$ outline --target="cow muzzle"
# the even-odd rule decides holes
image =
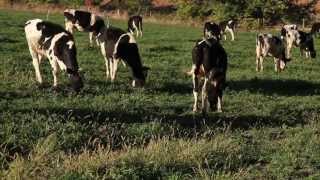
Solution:
[[[70,80],[72,89],[76,92],[78,92],[82,89],[80,88],[83,88],[83,84],[82,77],[78,74],[80,73],[73,73],[75,74],[70,74],[69,78]]]

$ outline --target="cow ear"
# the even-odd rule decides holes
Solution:
[[[37,30],[40,30],[38,31],[45,29],[46,28],[45,24],[41,22],[42,23],[39,23],[35,26],[37,26]]]

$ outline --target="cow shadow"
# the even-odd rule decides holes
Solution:
[[[228,86],[229,90],[236,91],[242,91],[246,90],[252,93],[259,93],[268,95],[272,95],[293,96],[306,96],[315,95],[320,93],[320,84],[302,80],[282,80],[262,79],[253,79],[249,80],[232,80],[228,81]]]
[[[160,112],[143,110],[131,111],[126,109],[116,108],[109,111],[99,110],[88,108],[62,108],[60,107],[46,108],[18,109],[14,110],[20,113],[28,113],[35,112],[42,115],[49,116],[54,114],[60,116],[63,121],[75,121],[82,124],[87,125],[94,122],[101,125],[114,124],[114,123],[121,124],[131,124],[157,122],[171,126],[178,125],[183,129],[197,129],[200,133],[205,128],[210,127],[210,129],[223,129],[227,128],[230,130],[235,130],[239,129],[246,130],[253,128],[278,127],[283,126],[283,125],[292,127],[306,124],[320,114],[320,111],[318,107],[306,108],[300,108],[285,106],[278,106],[270,111],[269,115],[257,115],[251,114],[241,115],[222,113],[210,113],[205,116],[200,113],[187,112],[183,113],[178,113],[164,114]],[[166,107],[171,109],[180,108],[176,106],[172,107]],[[184,106],[179,109],[183,110]]]
[[[182,94],[180,95],[188,94],[192,95],[192,84],[188,83],[173,82],[169,81],[171,82],[166,82],[162,83],[160,87],[157,87],[150,89],[157,92],[165,93],[176,94]]]
[[[171,52],[175,52],[180,51],[174,46],[155,46],[157,47],[153,47],[149,48],[150,53],[151,52],[160,53]]]

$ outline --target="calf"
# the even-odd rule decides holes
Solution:
[[[133,74],[133,78],[132,87],[140,86],[144,86],[147,75],[148,68],[143,66],[141,60],[137,44],[132,34],[124,32],[124,31],[118,28],[112,27],[104,27],[98,35],[98,40],[100,44],[102,54],[105,60],[106,66],[106,75],[108,79],[110,73],[111,81],[114,81],[116,74],[117,66],[119,59],[123,60],[131,69]]]
[[[224,33],[229,32],[231,34],[231,38],[233,42],[235,38],[234,35],[235,30],[236,26],[236,21],[234,20],[230,20],[228,21],[223,21],[219,23],[219,24],[221,31],[221,35],[223,35],[225,40],[226,40],[226,34]]]
[[[136,31],[136,36],[138,37],[140,33],[141,38],[142,36],[142,17],[140,16],[131,16],[128,21],[128,32],[131,32],[129,33],[134,34],[134,31]]]
[[[311,33],[315,35],[318,35],[320,32],[320,23],[318,22],[317,22],[313,24],[311,29]]]
[[[206,22],[204,25],[203,34],[204,38],[210,39],[211,38],[215,38],[216,40],[220,40],[221,38],[221,30],[218,24],[217,24],[213,22]]]
[[[76,49],[74,40],[72,35],[62,27],[59,25],[48,22],[38,19],[34,19],[26,22],[25,27],[25,32],[29,50],[33,60],[33,65],[35,69],[36,76],[36,80],[42,85],[42,79],[39,66],[44,55],[48,58],[52,68],[53,78],[53,87],[57,88],[58,82],[57,76],[59,69],[66,71],[69,76],[71,83],[72,87],[75,91],[79,91],[83,87],[83,83],[81,78],[79,74],[76,53]]]
[[[316,52],[314,46],[313,36],[312,33],[307,33],[302,31],[298,31],[299,33],[299,43],[298,45],[300,49],[301,57],[305,51],[306,58],[310,58],[308,57],[315,58],[316,56]]]
[[[299,36],[298,29],[297,25],[293,24],[287,24],[289,25],[285,25],[281,28],[280,35],[281,33],[281,38],[284,42],[285,43],[286,55],[289,59],[291,56],[291,50],[293,45],[298,46],[299,42]]]
[[[193,111],[198,111],[198,97],[200,86],[200,76],[204,76],[204,82],[202,86],[202,103],[201,108],[203,113],[207,113],[210,105],[211,110],[217,109],[218,113],[222,111],[221,105],[222,101],[223,90],[225,86],[226,79],[227,63],[227,55],[224,49],[220,44],[219,41],[214,38],[206,39],[199,42],[197,42],[192,51],[192,57],[193,63],[191,72],[193,80],[193,90],[194,100]]]
[[[70,32],[71,33],[73,33],[73,30],[76,29],[79,31],[84,32],[82,31],[89,32],[90,47],[91,46],[92,46],[93,37],[96,37],[102,27],[103,28],[105,25],[104,21],[101,17],[89,12],[78,10],[70,9],[66,9],[64,12],[66,30]]]
[[[274,57],[275,69],[276,73],[280,70],[284,70],[287,62],[291,60],[285,56],[285,46],[282,40],[279,38],[270,34],[261,34],[261,33],[257,35],[256,42],[256,71],[263,71],[263,60],[266,56],[270,56]]]

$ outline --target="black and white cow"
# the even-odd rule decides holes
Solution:
[[[106,74],[107,78],[110,76],[113,82],[116,76],[117,66],[119,60],[122,60],[130,67],[133,74],[133,78],[132,87],[140,87],[144,85],[147,77],[147,73],[150,68],[143,66],[139,52],[138,46],[132,34],[126,32],[121,29],[114,27],[104,27],[101,31],[97,37],[100,44],[101,51],[106,63]]]
[[[219,25],[213,22],[206,22],[204,25],[203,34],[204,38],[211,39],[209,38],[214,38],[219,41],[221,38],[221,30]]]
[[[227,54],[224,49],[220,44],[219,41],[214,38],[204,38],[204,40],[197,42],[192,51],[192,57],[193,63],[191,72],[193,80],[193,90],[194,100],[193,111],[198,111],[198,99],[200,88],[202,89],[202,100],[201,109],[203,113],[208,112],[209,108],[212,110],[222,111],[222,106],[221,108],[223,91],[226,81],[227,63]],[[201,76],[204,76],[204,81],[202,87],[200,81]]]
[[[316,37],[319,33],[320,35],[320,22],[317,22],[313,24],[311,29],[311,33],[315,35]]]
[[[290,59],[286,57],[285,49],[285,45],[283,41],[279,38],[270,34],[261,34],[261,33],[257,35],[256,42],[256,71],[263,71],[263,59],[267,56],[275,57],[274,58],[275,70],[276,72],[284,70],[287,62],[291,60]]]
[[[78,92],[83,86],[82,78],[79,74],[79,69],[77,61],[75,43],[72,35],[62,27],[62,26],[38,19],[34,19],[26,22],[25,27],[25,33],[31,56],[32,56],[34,69],[36,74],[36,79],[41,85],[43,82],[41,75],[39,66],[44,56],[48,58],[52,68],[53,78],[53,87],[57,87],[58,83],[58,79],[57,77],[59,70],[66,71],[69,76],[71,83],[73,89]]]
[[[306,56],[306,58],[312,57],[310,58],[315,58],[316,56],[316,52],[314,46],[313,35],[310,31],[310,33],[307,33],[302,31],[298,31],[299,35],[299,39],[300,38],[298,42],[299,42],[298,47],[299,45],[300,51],[302,57],[304,52]]]
[[[223,35],[225,40],[226,40],[226,32],[229,32],[231,36],[231,40],[234,41],[235,38],[234,35],[235,30],[236,26],[236,21],[234,20],[231,20],[227,21],[223,21],[219,23],[219,24],[221,31],[221,35]]]
[[[136,16],[131,16],[128,21],[128,32],[131,32],[129,33],[134,34],[135,31],[136,33],[137,38],[140,35],[142,38],[142,29],[143,31],[142,24],[142,17],[138,15]]]
[[[73,30],[76,29],[79,31],[84,32],[89,32],[90,47],[93,43],[93,37],[96,37],[97,35],[100,31],[105,25],[104,21],[101,17],[89,12],[85,11],[78,10],[72,9],[67,9],[64,11],[65,23],[65,27],[68,32],[73,33]]]

